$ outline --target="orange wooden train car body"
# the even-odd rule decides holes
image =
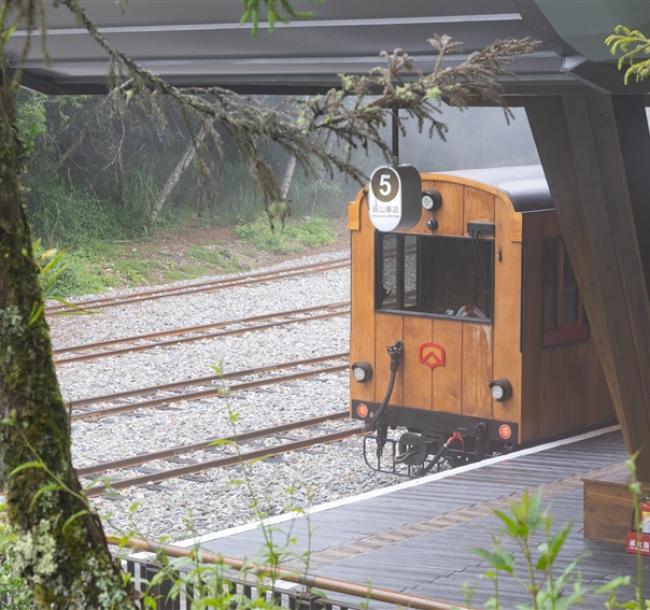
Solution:
[[[408,428],[431,438],[458,432],[471,438],[475,424],[483,425],[491,448],[533,443],[614,421],[614,412],[573,274],[563,246],[545,179],[539,167],[530,166],[458,172],[421,174],[423,191],[433,189],[443,198],[439,210],[422,210],[418,225],[392,233],[379,233],[370,222],[365,188],[349,206],[348,225],[351,232],[352,288],[350,363],[363,363],[372,371],[369,379],[360,382],[351,374],[351,413],[354,418],[372,417],[383,400],[389,374],[388,346],[400,340],[404,346],[386,416],[389,427]],[[509,385],[504,399],[496,399],[490,388],[495,380]]]

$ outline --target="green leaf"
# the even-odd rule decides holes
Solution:
[[[473,551],[489,563],[496,570],[508,573],[509,574],[513,574],[514,568],[514,556],[497,546],[492,551],[480,548],[473,549]]]
[[[35,461],[30,461],[22,463],[10,472],[9,476],[12,477],[19,473],[29,469],[39,469],[43,470],[45,466],[42,461],[34,460]]]
[[[30,313],[28,320],[28,327],[31,328],[41,319],[44,312],[44,305],[42,302],[35,305]]]
[[[536,566],[538,570],[545,571],[548,567],[552,566],[566,539],[571,530],[571,526],[565,526],[549,540],[539,545],[538,548],[540,555]]]
[[[3,48],[7,44],[14,32],[18,24],[14,24],[5,30],[2,34],[1,38]]]
[[[40,497],[50,492],[59,491],[65,490],[65,487],[57,483],[50,483],[39,488],[34,495],[30,504],[30,510],[33,508]]]
[[[519,533],[519,528],[516,522],[507,515],[501,511],[494,509],[494,514],[505,524],[507,532],[513,537],[518,537]]]
[[[482,577],[484,577],[488,579],[489,580],[497,580],[498,576],[498,574],[496,570],[495,570],[490,569],[485,571],[482,575]]]
[[[90,515],[92,513],[87,509],[82,509],[74,514],[66,520],[61,530],[65,533],[68,528],[78,519],[86,514]]]
[[[144,606],[150,610],[157,610],[158,608],[158,604],[157,600],[153,597],[149,595],[146,595],[143,600]]]
[[[231,440],[226,438],[220,438],[209,442],[208,446],[212,447],[221,446],[225,446],[233,444],[234,441]]]
[[[630,585],[631,580],[629,576],[620,576],[615,578],[614,578],[596,589],[596,594],[604,594],[616,591],[618,588]]]
[[[289,17],[301,19],[302,18],[308,18],[313,16],[313,12],[309,11],[296,11],[289,0],[279,0],[279,6],[276,6],[278,0],[243,0],[243,12],[240,22],[242,25],[250,21],[252,24],[251,35],[255,36],[257,33],[262,5],[266,6],[266,14],[269,25],[270,33],[274,30],[276,22],[287,23]],[[323,0],[309,0],[313,3],[322,3]],[[284,11],[285,15],[280,11]]]

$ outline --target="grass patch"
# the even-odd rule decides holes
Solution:
[[[27,214],[35,235],[39,236],[48,247],[69,248],[82,248],[86,246],[92,246],[95,242],[113,240],[134,238],[143,234],[143,210],[118,208],[108,202],[103,202],[91,195],[80,190],[73,190],[63,185],[60,181],[55,180],[47,183],[47,187],[40,185],[28,191],[26,196]]]
[[[94,253],[82,249],[71,252],[67,252],[64,257],[65,268],[59,277],[52,291],[53,295],[60,297],[97,293],[105,289],[116,285],[112,278],[103,272],[99,257]]]
[[[273,231],[266,220],[260,220],[250,223],[237,226],[235,232],[238,238],[254,246],[256,249],[272,253],[285,254],[300,252],[312,247],[330,245],[336,241],[336,234],[333,224],[325,218],[313,217],[300,222],[287,223],[285,228],[277,227]]]
[[[205,267],[194,264],[179,266],[173,266],[162,272],[162,279],[164,283],[181,281],[193,279],[205,274]]]
[[[107,243],[88,244],[66,254],[64,259],[65,269],[60,275],[53,291],[56,296],[63,297],[96,293],[101,292],[109,288],[138,285],[152,280],[158,266],[155,261],[147,261],[138,259],[130,253],[126,253],[123,248],[107,248]]]
[[[237,257],[226,248],[221,248],[212,246],[200,245],[194,245],[188,251],[188,256],[205,265],[218,268],[219,270],[232,272],[241,270],[241,266]]]
[[[240,225],[233,230],[239,241],[233,240],[232,231],[223,229],[213,230],[193,227],[168,229],[156,229],[155,234],[146,239],[109,241],[88,238],[82,245],[63,247],[65,268],[50,291],[50,296],[65,298],[73,296],[101,293],[108,289],[195,279],[201,276],[236,272],[248,269],[258,260],[260,253],[289,254],[306,251],[310,248],[334,243],[337,237],[333,223],[325,219],[315,217],[287,224],[285,229],[279,227],[273,232],[265,220]]]
[[[91,242],[80,248],[67,252],[64,257],[65,269],[59,276],[50,292],[51,296],[65,298],[70,296],[100,293],[107,289],[194,279],[207,274],[235,272],[244,269],[237,255],[225,248],[212,245],[188,245],[187,250],[180,249],[174,257],[163,248],[157,248],[143,242],[115,243]]]

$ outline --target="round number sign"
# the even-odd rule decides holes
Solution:
[[[399,179],[395,170],[389,167],[385,167],[378,171],[372,176],[371,185],[372,192],[375,198],[382,202],[392,201],[395,197],[399,189]]]
[[[385,232],[417,224],[421,214],[420,200],[421,192],[421,181],[419,172],[413,166],[401,165],[397,167],[381,166],[376,169],[371,176],[368,200],[369,217],[373,225],[377,230]]]

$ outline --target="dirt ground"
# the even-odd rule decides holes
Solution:
[[[102,293],[106,290],[165,283],[194,279],[202,276],[247,271],[308,255],[349,250],[349,234],[343,218],[326,221],[329,233],[334,232],[335,240],[328,245],[310,246],[299,240],[286,242],[286,252],[256,244],[254,239],[239,239],[233,227],[204,226],[199,219],[195,222],[188,222],[181,228],[164,227],[141,239],[111,242],[101,245],[91,255],[77,254],[73,262],[75,271],[74,281],[63,286],[57,296],[64,297]]]
[[[135,242],[131,251],[144,260],[165,258],[172,267],[184,267],[191,263],[191,252],[193,247],[216,248],[227,249],[239,262],[241,267],[250,269],[260,266],[272,265],[301,256],[340,251],[349,249],[349,233],[343,219],[334,221],[337,239],[334,243],[326,246],[304,247],[300,251],[285,254],[261,251],[249,244],[238,239],[232,227],[216,227],[208,228],[187,226],[180,229],[166,230],[164,234],[151,236],[148,240]]]

